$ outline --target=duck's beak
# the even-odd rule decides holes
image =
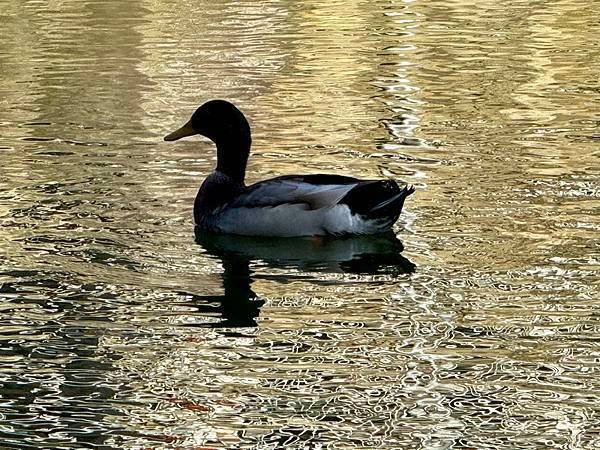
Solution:
[[[174,141],[180,139],[184,137],[193,135],[198,134],[191,125],[191,121],[189,121],[180,128],[164,137],[164,141]]]

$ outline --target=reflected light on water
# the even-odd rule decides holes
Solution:
[[[201,1],[178,4],[150,0],[49,2],[2,0],[0,52],[0,149],[3,163],[0,184],[0,448],[196,449],[256,448],[599,449],[598,314],[600,202],[597,102],[600,62],[593,2],[556,1],[542,6],[519,0],[506,2],[326,1]],[[283,174],[325,172],[368,178],[394,178],[417,185],[392,236],[340,239],[267,240],[194,234],[191,213],[196,187],[216,164],[213,144],[193,139],[169,147],[161,137],[184,121],[198,104],[210,98],[229,98],[248,115],[253,129],[253,149],[248,172],[249,183]]]

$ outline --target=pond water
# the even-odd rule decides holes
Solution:
[[[0,225],[0,447],[10,449],[276,449],[372,448],[401,449],[600,449],[600,82],[599,24],[593,0],[540,2],[395,1],[162,1],[0,0]],[[253,150],[246,179],[251,182],[283,174],[320,172],[397,179],[417,186],[391,236],[334,240],[294,239],[272,240],[194,235],[191,210],[197,187],[215,165],[214,146],[203,138],[166,143],[161,138],[187,120],[197,105],[211,98],[228,98],[245,112],[253,126]]]

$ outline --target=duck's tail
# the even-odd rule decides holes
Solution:
[[[352,213],[361,215],[367,220],[376,220],[384,222],[395,222],[401,213],[405,199],[415,191],[414,186],[408,185],[401,189],[395,181],[391,180],[379,180],[375,181],[366,181],[359,184],[348,193],[339,203],[348,205]]]
[[[399,216],[403,207],[406,198],[415,192],[415,189],[413,185],[406,185],[401,191],[389,198],[381,202],[369,210],[367,214],[368,216],[377,217],[394,215]]]

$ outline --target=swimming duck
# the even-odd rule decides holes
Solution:
[[[331,174],[287,175],[266,180],[247,186],[244,181],[247,161],[250,153],[251,137],[250,127],[243,113],[231,103],[223,100],[211,100],[201,105],[185,125],[164,137],[164,141],[173,141],[188,136],[199,134],[213,141],[217,148],[217,167],[202,183],[194,202],[194,220],[197,227],[204,230],[238,235],[291,237],[296,236],[328,235],[372,234],[388,231],[400,215],[405,199],[415,191],[413,186],[405,186],[402,190],[394,180],[362,180],[351,177]]]

